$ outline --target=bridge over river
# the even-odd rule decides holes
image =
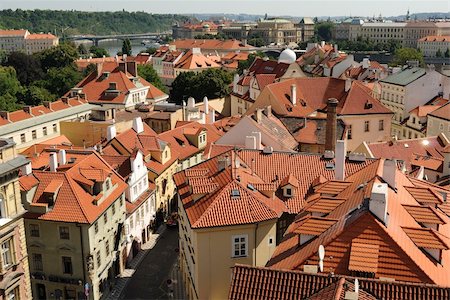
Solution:
[[[132,40],[143,40],[145,39],[158,41],[167,36],[171,33],[169,32],[163,32],[161,33],[149,33],[127,34],[105,35],[100,35],[96,36],[92,35],[75,35],[66,37],[66,39],[74,41],[84,40],[88,40],[92,41],[97,47],[100,40],[123,40],[127,39]]]

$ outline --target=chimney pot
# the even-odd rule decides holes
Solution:
[[[338,104],[338,100],[334,98],[330,98],[328,101],[327,106],[327,116],[326,133],[325,150],[329,150],[334,151],[336,147],[336,142],[337,138],[336,131],[337,125],[337,121],[336,108]]]
[[[56,170],[58,166],[57,154],[55,153],[51,153],[50,156],[50,160],[49,165],[51,173],[52,172],[56,172]]]
[[[66,151],[63,149],[62,148],[59,152],[59,165],[65,165],[67,162],[66,155]]]

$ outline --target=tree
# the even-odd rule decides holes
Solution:
[[[63,43],[55,47],[50,48],[38,54],[38,58],[40,59],[41,65],[45,72],[51,68],[63,68],[67,66],[73,65],[74,61],[77,59],[79,55],[77,49],[73,43]]]
[[[17,80],[16,75],[15,69],[12,67],[0,67],[0,110],[13,111],[20,107],[16,101],[16,94],[20,93],[22,89],[19,81]]]
[[[131,43],[129,39],[125,39],[123,42],[122,49],[122,53],[127,55],[130,56],[131,56],[132,52],[132,48]]]
[[[98,58],[104,57],[108,57],[110,56],[107,50],[103,48],[102,48],[94,45],[90,47],[89,51],[92,55],[93,57]]]
[[[84,44],[80,44],[77,49],[79,53],[79,54],[84,55],[90,54],[89,53],[89,52],[85,45]]]
[[[247,60],[243,61],[238,61],[238,68],[237,70],[238,74],[242,74],[244,70],[249,68],[256,58],[257,57],[263,58],[265,55],[263,52],[259,51],[255,52],[257,53],[252,53],[248,56]]]
[[[334,25],[332,22],[328,21],[326,22],[322,22],[315,25],[315,30],[319,39],[327,42],[331,40],[332,38],[332,30],[334,26]]]
[[[209,69],[197,74],[193,72],[184,72],[177,76],[172,85],[171,99],[180,104],[184,100],[191,96],[200,101],[202,100],[204,96],[213,99],[223,97],[230,93],[229,86],[231,84],[233,75],[225,70],[219,69]]]
[[[27,105],[34,106],[42,104],[45,101],[52,101],[56,100],[56,96],[51,94],[49,91],[42,87],[41,87],[33,85],[23,90],[22,91],[22,92],[17,95],[17,97],[20,101]]]
[[[167,88],[165,87],[157,73],[151,65],[147,64],[143,65],[138,65],[138,75],[146,80],[159,89],[164,92],[167,92]]]
[[[401,66],[405,65],[408,61],[416,60],[418,61],[420,66],[424,66],[424,61],[423,54],[419,51],[415,49],[411,48],[400,48],[395,51],[394,59],[390,65],[393,66]]]
[[[444,57],[449,58],[450,56],[450,48],[447,48],[447,49],[444,54]]]
[[[251,35],[247,41],[248,44],[255,47],[260,47],[265,46],[265,42],[263,38],[258,34],[253,34],[255,35]]]
[[[26,54],[22,52],[11,52],[5,61],[4,65],[13,67],[16,71],[16,76],[22,85],[27,86],[34,82],[43,78],[44,74],[41,68],[41,64],[39,60],[36,56]]]
[[[62,68],[53,68],[49,69],[43,82],[43,87],[47,89],[50,93],[60,97],[70,90],[72,88],[82,79],[81,74],[74,66],[70,65]]]
[[[439,48],[436,52],[435,57],[440,58],[444,57],[443,56],[443,54],[441,50]]]
[[[148,48],[144,49],[146,50],[141,50],[140,53],[147,53],[151,55],[155,53],[157,50],[157,48],[150,47]]]

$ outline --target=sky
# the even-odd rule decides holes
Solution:
[[[94,11],[115,11],[124,9],[128,11],[144,11],[152,13],[169,13],[184,14],[207,13],[230,13],[263,14],[268,13],[269,16],[279,16],[283,15],[296,16],[376,16],[391,16],[404,15],[409,8],[411,13],[428,12],[450,12],[450,0],[351,0],[344,1],[330,0],[326,1],[320,0],[315,1],[309,0],[233,0],[224,1],[214,0],[204,0],[190,1],[170,0],[158,1],[148,0],[144,1],[126,0],[78,0],[74,1],[58,0],[52,0],[42,1],[36,0],[22,1],[0,0],[0,9],[52,9]]]

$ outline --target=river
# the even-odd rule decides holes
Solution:
[[[99,41],[99,47],[106,49],[111,56],[118,54],[116,53],[122,50],[122,43],[124,43],[120,40],[101,40],[103,41]],[[132,54],[135,55],[144,50],[150,47],[159,48],[159,44],[151,43],[149,43],[145,45],[143,45],[141,40],[133,40],[131,41],[132,49]],[[77,46],[82,43],[88,48],[92,46],[94,44],[90,41],[76,41],[75,43]]]

